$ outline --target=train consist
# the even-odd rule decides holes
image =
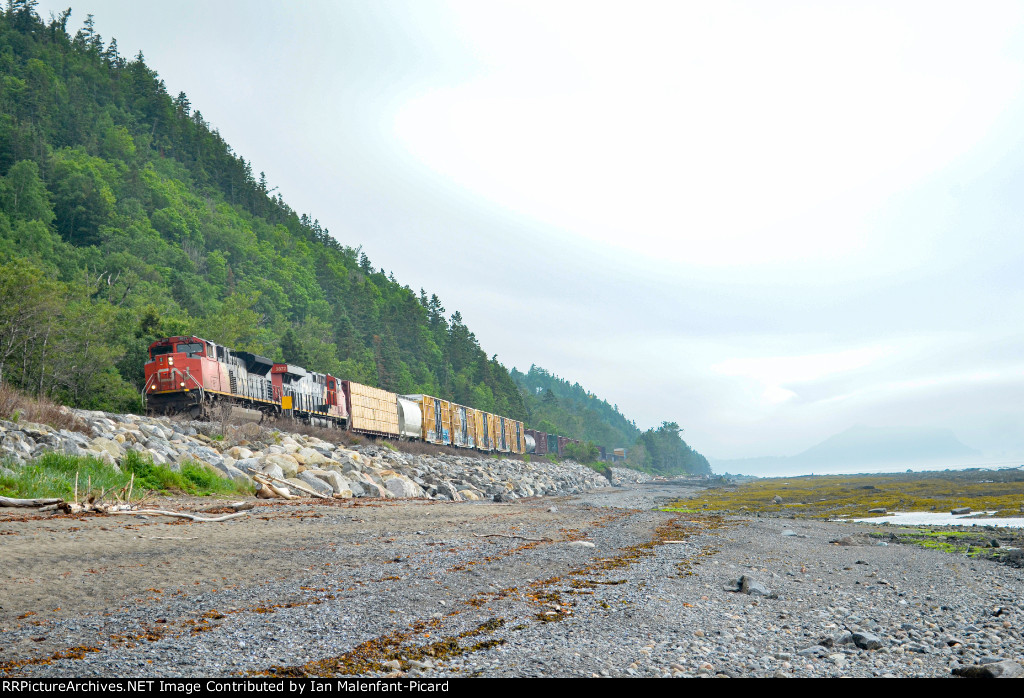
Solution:
[[[434,444],[490,452],[563,456],[567,445],[580,441],[524,428],[523,422],[426,395],[400,395],[250,353],[231,349],[195,336],[174,336],[151,343],[145,369],[144,394],[148,413],[154,414],[186,414],[198,419],[217,417],[228,411],[235,416],[257,420],[284,417],[319,426],[332,427],[376,437],[422,440]]]

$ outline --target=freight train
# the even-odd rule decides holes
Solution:
[[[151,343],[145,368],[144,400],[149,414],[185,414],[197,419],[210,419],[225,414],[260,421],[269,418],[287,418],[318,426],[333,427],[374,437],[419,440],[440,445],[490,452],[563,456],[567,445],[577,440],[524,428],[520,421],[423,394],[401,395],[247,352],[238,351],[195,336],[174,336]]]

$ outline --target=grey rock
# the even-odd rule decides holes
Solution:
[[[852,641],[859,649],[870,650],[880,649],[883,645],[883,644],[880,638],[873,634],[864,632],[856,632],[852,633]]]
[[[723,587],[727,591],[742,593],[750,595],[770,597],[773,596],[772,592],[762,583],[747,575],[743,575],[733,582],[731,586]]]
[[[1024,668],[1017,662],[1010,660],[1004,660],[982,665],[976,665],[960,666],[952,669],[952,673],[958,676],[969,678],[1024,678]]]
[[[953,515],[965,515],[971,513],[971,507],[960,507],[952,509],[950,513]]]
[[[298,480],[307,485],[308,488],[328,496],[332,495],[334,491],[331,485],[322,480],[307,470],[298,474]]]

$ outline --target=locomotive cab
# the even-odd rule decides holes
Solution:
[[[145,365],[145,381],[144,393],[150,409],[164,412],[189,411],[198,412],[203,404],[206,391],[212,389],[210,370],[216,360],[210,358],[214,352],[214,344],[194,336],[176,336],[156,341],[149,346],[149,359]]]

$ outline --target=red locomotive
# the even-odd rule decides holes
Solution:
[[[306,421],[324,426],[347,424],[349,412],[337,378],[289,364],[279,363],[252,353],[233,350],[195,336],[176,336],[154,342],[149,348],[149,360],[145,365],[145,393],[148,412],[166,414],[186,413],[197,419],[212,418],[223,407],[252,418],[261,419],[265,416],[278,416],[289,410]]]

